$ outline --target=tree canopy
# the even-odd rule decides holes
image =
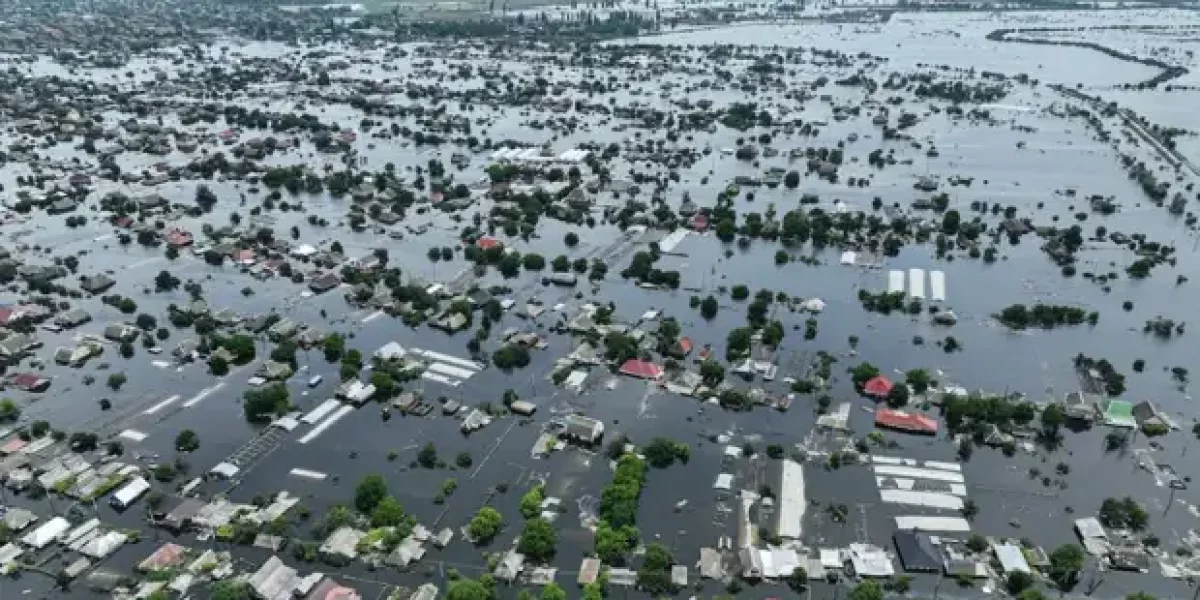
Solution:
[[[538,562],[545,562],[552,558],[556,552],[557,534],[552,525],[547,521],[539,517],[527,521],[521,535],[518,550],[532,560]]]
[[[470,522],[468,526],[468,530],[470,534],[477,542],[484,543],[491,540],[500,531],[503,521],[502,515],[495,509],[486,505],[480,509]]]
[[[388,490],[386,482],[382,476],[375,474],[364,477],[358,484],[355,491],[355,507],[361,512],[365,514],[371,514],[374,509],[388,496]]]

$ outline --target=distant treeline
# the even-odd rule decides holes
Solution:
[[[1140,88],[1152,88],[1187,74],[1190,70],[1181,66],[1168,64],[1158,59],[1141,57],[1092,42],[1065,40],[1054,40],[1023,37],[1008,37],[1014,34],[1076,32],[1077,28],[1011,28],[994,30],[986,36],[988,40],[994,41],[1056,46],[1071,46],[1097,51],[1122,61],[1137,63],[1161,69],[1160,73],[1135,85]],[[1156,26],[1115,25],[1085,28],[1089,30],[1135,30],[1160,28]]]

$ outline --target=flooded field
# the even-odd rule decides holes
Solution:
[[[1200,20],[1192,10],[892,13],[881,22],[834,23],[831,19],[713,24],[674,4],[655,28],[619,11],[635,6],[547,8],[555,20],[506,21],[507,33],[396,41],[379,15],[340,29],[294,6],[277,14],[305,43],[237,25],[238,11],[169,39],[102,52],[73,12],[59,27],[77,54],[54,54],[30,16],[6,26],[30,45],[0,54],[4,149],[0,178],[5,378],[4,505],[80,524],[97,517],[106,531],[138,531],[142,540],[68,570],[82,554],[60,534],[48,551],[10,530],[0,597],[104,597],[87,578],[99,571],[120,573],[130,597],[270,597],[264,564],[274,555],[302,575],[320,571],[365,597],[408,598],[424,583],[463,599],[463,586],[525,554],[524,566],[490,595],[507,598],[554,581],[573,599],[598,591],[576,582],[591,556],[605,557],[610,593],[635,596],[838,597],[872,592],[962,598],[1023,591],[1004,549],[1017,548],[1033,589],[1075,597],[1188,597],[1197,517],[1188,454],[1196,439],[1188,374],[1198,350],[1186,325],[1195,312],[1197,135],[1194,113]],[[622,454],[657,460],[668,441],[681,455],[648,472],[631,505],[638,538],[614,553],[598,540],[618,512],[605,497]],[[1104,513],[1107,544],[1074,568],[1034,557],[1083,543],[1073,521],[1097,515],[1105,498],[1134,498],[1149,523],[1129,528]],[[892,536],[921,517],[946,517],[937,569],[905,572]],[[151,493],[119,512],[106,495],[72,493],[79,479],[109,462],[132,465],[121,481],[147,478]],[[220,569],[134,568],[164,541],[231,554]],[[186,498],[247,504],[242,517],[164,531],[165,512]],[[385,520],[359,501],[356,485],[379,474],[405,518]],[[526,546],[539,512],[550,521],[558,543],[547,557]],[[368,536],[346,561],[320,545],[342,528]],[[67,456],[85,458],[88,469],[27,487],[14,472],[42,478]],[[284,490],[300,504],[253,526],[245,519]],[[463,539],[485,506],[503,516],[487,542]],[[664,547],[687,573],[684,584],[648,564]],[[600,32],[604,43],[576,44],[558,27]],[[522,497],[540,485],[550,501],[529,515]],[[264,390],[286,390],[285,402],[255,411]],[[893,571],[862,572],[878,546]],[[262,533],[288,542],[275,551],[248,543]],[[984,549],[956,555],[973,534],[988,538]],[[720,560],[715,578],[698,564],[710,549]],[[415,545],[425,553],[398,568],[392,561]],[[789,560],[805,568],[811,581],[793,581]],[[417,539],[413,524],[452,541]],[[1080,369],[1079,355],[1109,364]],[[158,16],[136,26],[150,37]],[[618,38],[604,24],[636,30]]]

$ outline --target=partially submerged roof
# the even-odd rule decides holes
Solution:
[[[936,572],[942,569],[942,561],[940,553],[932,541],[931,537],[927,534],[909,531],[898,531],[893,534],[893,539],[901,564],[905,571],[930,572]]]
[[[1008,543],[995,545],[994,544],[993,549],[1004,573],[1019,572],[1028,573],[1032,573],[1032,570],[1025,559],[1020,547],[1014,544]]]

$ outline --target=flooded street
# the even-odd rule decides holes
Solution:
[[[0,28],[2,306],[0,348],[6,364],[0,447],[5,514],[33,510],[37,524],[0,529],[0,597],[316,598],[314,590],[349,589],[341,598],[419,598],[424,583],[450,598],[517,598],[522,592],[563,597],[836,597],[986,597],[1190,597],[1196,565],[1195,413],[1188,374],[1200,352],[1194,337],[1197,191],[1200,16],[1188,9],[1006,11],[721,9],[681,5],[555,6],[425,23],[357,6],[251,8],[235,2],[182,22],[174,7],[24,10]],[[907,534],[935,545],[934,569],[915,569],[900,555]],[[1149,522],[1125,527],[1101,503],[1129,496]],[[181,545],[188,563],[138,566],[166,541]],[[377,474],[400,510],[384,515],[361,482]],[[222,518],[172,513],[192,500],[196,506],[243,505]],[[88,533],[28,537],[58,516]],[[632,493],[616,465],[655,464]],[[1099,515],[1105,541],[1082,539],[1076,520]],[[85,544],[111,532],[124,544],[93,557]],[[548,553],[533,544],[544,517],[555,536]],[[479,538],[487,508],[503,516],[499,528]],[[602,558],[608,575],[588,585],[590,558]],[[636,538],[609,543],[625,514]],[[149,484],[125,503],[121,490],[141,477]],[[541,489],[546,500],[531,511],[522,497]],[[102,494],[82,484],[110,480]]]

